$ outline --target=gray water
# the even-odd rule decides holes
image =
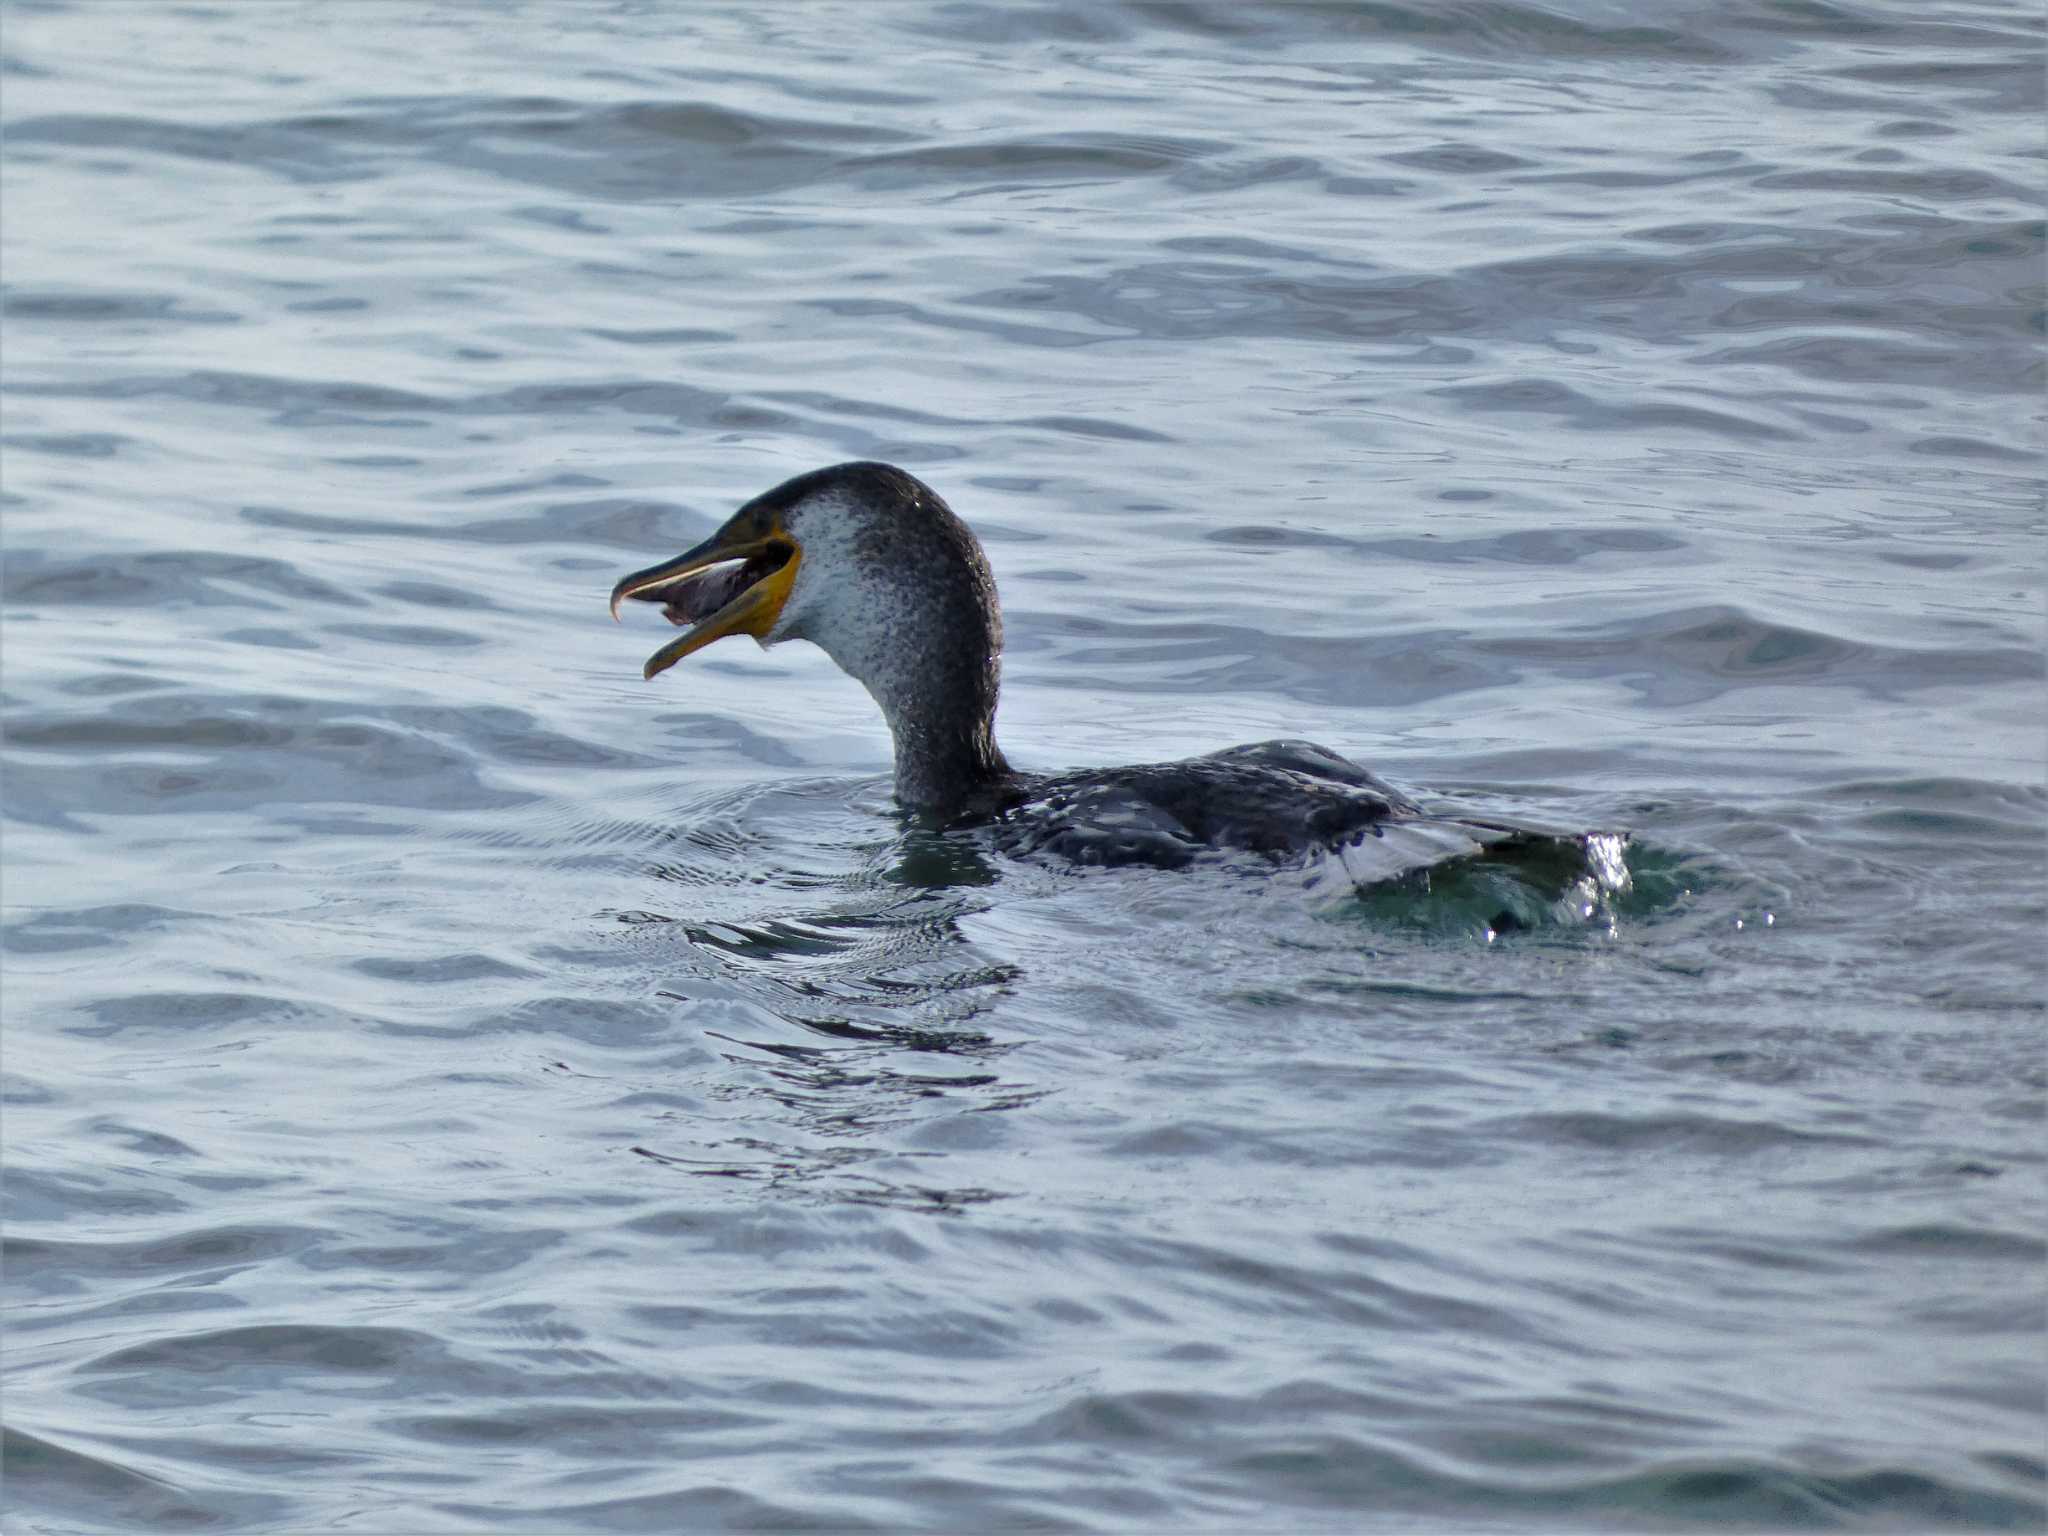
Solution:
[[[2039,1529],[2048,1512],[2043,1446],[2041,12],[1979,3],[746,5],[75,4],[5,9],[5,1500],[10,1531]],[[874,707],[814,649],[729,642],[643,684],[660,621],[606,622],[605,591],[791,473],[854,456],[894,460],[933,483],[982,534],[1007,600],[1005,747],[1027,769],[1133,762],[1294,735],[1354,756],[1428,801],[1632,831],[1628,896],[1491,938],[1470,877],[1356,894],[1326,866],[1083,871],[934,842],[895,818]]]

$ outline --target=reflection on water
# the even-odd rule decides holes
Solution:
[[[1561,1529],[2038,1528],[2042,1519],[2041,786],[2039,17],[1990,7],[1679,6],[1071,4],[479,12],[108,8],[71,2],[15,6],[6,29],[4,546],[7,1500],[21,1529]],[[1564,862],[1459,862],[1360,887],[1342,858],[1094,869],[899,820],[872,703],[816,653],[720,646],[651,685],[602,603],[614,575],[691,544],[764,484],[855,456],[902,461],[975,524],[1005,592],[1007,752],[1044,774],[1299,736],[1361,760],[1439,813],[1630,832]]]

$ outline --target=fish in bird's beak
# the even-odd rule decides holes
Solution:
[[[774,509],[742,509],[700,545],[669,561],[626,576],[611,590],[610,609],[617,620],[621,602],[628,599],[663,604],[666,616],[675,624],[692,626],[647,659],[642,674],[649,680],[692,653],[728,635],[744,634],[766,642],[793,587],[803,552]]]

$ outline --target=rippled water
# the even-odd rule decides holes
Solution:
[[[2038,7],[1961,3],[560,7],[21,4],[5,12],[6,1494],[11,1530],[227,1530],[2040,1528],[2043,1430],[2041,27]],[[1606,923],[1566,911],[1489,943],[1476,876],[1357,895],[1327,870],[1072,871],[906,830],[890,808],[886,736],[866,696],[813,650],[726,645],[642,685],[657,625],[606,623],[605,590],[792,472],[852,456],[897,460],[938,486],[982,533],[1007,598],[1006,749],[1041,770],[1301,735],[1361,759],[1429,801],[1632,829],[1634,890]]]

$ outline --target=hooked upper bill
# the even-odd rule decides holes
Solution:
[[[742,512],[702,543],[674,559],[623,577],[613,588],[609,605],[616,620],[621,602],[630,599],[661,604],[671,622],[692,627],[647,658],[642,675],[650,679],[696,651],[728,635],[742,634],[766,641],[787,602],[801,558],[801,548],[772,517]]]

